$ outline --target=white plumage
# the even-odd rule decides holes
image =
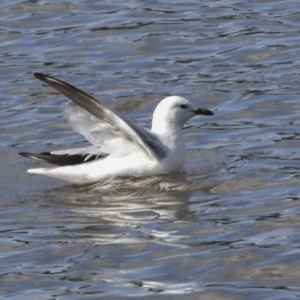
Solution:
[[[185,161],[185,154],[186,150],[182,127],[190,118],[198,114],[213,115],[209,110],[197,108],[186,99],[178,96],[171,96],[162,100],[155,109],[153,116],[151,132],[138,126],[130,120],[116,112],[110,110],[82,91],[58,79],[35,72],[36,77],[50,85],[72,100],[63,105],[63,114],[70,126],[76,131],[84,136],[93,145],[85,148],[62,150],[38,154],[20,153],[22,155],[60,165],[60,167],[49,168],[29,169],[28,173],[45,175],[76,184],[85,184],[95,182],[112,177],[125,176],[145,176],[157,174],[167,174],[181,171]]]

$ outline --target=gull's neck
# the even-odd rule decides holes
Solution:
[[[183,133],[182,127],[177,125],[178,124],[163,122],[153,122],[152,125],[151,132],[157,135],[162,143],[173,152],[178,153],[179,153],[185,156],[186,149],[184,136]]]

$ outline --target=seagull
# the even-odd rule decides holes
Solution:
[[[108,108],[83,91],[65,82],[50,76],[39,73],[34,73],[35,77],[49,85],[71,100],[62,105],[63,114],[72,129],[81,134],[92,144],[88,147],[39,153],[33,153],[21,152],[20,155],[53,164],[59,167],[28,169],[28,173],[45,175],[77,185],[81,185],[93,183],[110,178],[131,176],[136,177],[176,173],[181,171],[185,162],[186,147],[182,127],[189,119],[197,115],[203,115],[210,116],[214,115],[212,111],[194,106],[190,101],[179,96],[170,96],[162,100],[154,110],[151,131],[146,130],[119,113]]]

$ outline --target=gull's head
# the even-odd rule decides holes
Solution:
[[[194,116],[199,115],[205,115],[210,116],[214,113],[206,109],[195,107],[191,102],[184,98],[179,96],[171,96],[164,99],[159,103],[154,112],[153,117],[152,128],[163,124],[167,124],[182,127],[188,120]]]

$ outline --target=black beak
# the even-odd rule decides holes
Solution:
[[[207,109],[198,108],[197,110],[193,111],[196,115],[202,115],[211,116],[215,114],[211,111]]]

